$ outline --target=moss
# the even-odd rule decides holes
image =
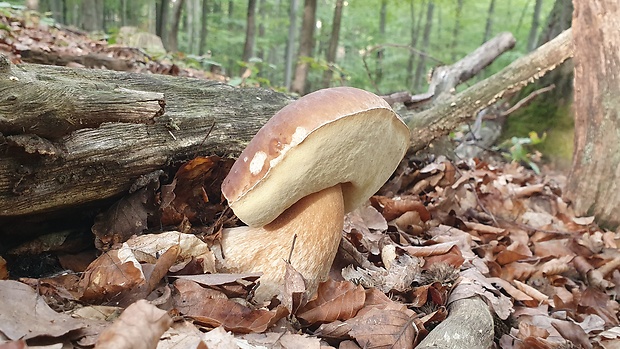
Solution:
[[[573,144],[574,122],[571,108],[572,104],[572,98],[553,99],[551,98],[537,98],[529,105],[511,114],[506,121],[500,142],[513,137],[528,137],[529,132],[534,131],[541,135],[546,132],[547,136],[545,141],[535,147],[539,151],[544,155],[544,159],[561,169],[569,169],[572,161]],[[530,85],[522,95],[527,95],[537,87]]]

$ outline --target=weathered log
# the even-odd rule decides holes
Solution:
[[[0,102],[0,188],[0,237],[10,235],[21,218],[58,210],[67,209],[126,193],[134,180],[147,173],[167,167],[175,161],[208,154],[237,155],[267,119],[291,100],[289,96],[269,90],[256,88],[241,89],[215,82],[175,77],[32,65],[11,66],[5,59],[0,66],[0,88],[3,98]]]

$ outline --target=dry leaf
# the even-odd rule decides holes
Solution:
[[[327,323],[337,320],[346,320],[351,318],[364,306],[365,298],[365,292],[363,288],[347,281],[339,282],[330,279],[320,284],[317,293],[316,298],[312,300],[299,310],[296,317],[308,324]]]
[[[275,309],[270,311],[263,309],[253,309],[230,300],[224,295],[216,291],[205,289],[196,283],[188,280],[179,279],[175,281],[174,285],[177,291],[173,299],[176,308],[183,315],[192,318],[198,323],[214,327],[222,326],[227,330],[237,333],[264,332],[276,322],[288,314],[288,310],[283,306],[279,306]]]
[[[349,334],[364,348],[413,348],[418,332],[416,325],[414,323],[415,313],[401,304],[401,309],[384,309],[372,308],[361,317],[357,317],[346,322],[353,323]]]
[[[140,300],[128,307],[113,324],[102,332],[97,341],[94,349],[155,349],[162,334],[169,328],[172,323],[172,319],[168,316],[167,312],[152,305],[147,300]]]

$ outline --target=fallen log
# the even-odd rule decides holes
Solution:
[[[199,155],[216,154],[226,156],[236,156],[267,119],[290,101],[291,97],[265,89],[240,89],[216,82],[176,77],[32,65],[13,66],[4,57],[0,62],[0,91],[5,98],[0,103],[0,238],[14,235],[23,221],[38,223],[62,211],[75,217],[75,207],[83,208],[122,196],[140,176],[162,169],[169,171],[174,163]],[[573,54],[569,30],[531,54],[521,58],[500,72],[460,93],[438,101],[434,107],[420,113],[406,112],[402,115],[412,130],[412,150],[422,149],[434,139],[449,132],[506,93],[516,91],[551,70]]]

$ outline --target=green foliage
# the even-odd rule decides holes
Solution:
[[[546,137],[546,133],[540,138],[536,132],[533,131],[529,133],[529,137],[513,137],[500,144],[498,148],[502,151],[503,156],[508,160],[521,163],[521,164],[529,166],[536,174],[540,174],[540,170],[535,161],[540,161],[540,153],[534,153],[534,146],[542,143]]]

